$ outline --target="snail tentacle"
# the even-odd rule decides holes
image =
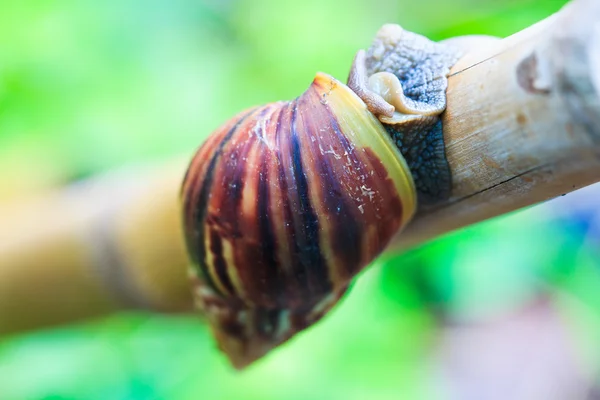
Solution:
[[[368,80],[369,77],[366,68],[366,55],[365,51],[361,49],[357,53],[352,64],[347,84],[347,86],[355,92],[363,101],[367,106],[368,110],[374,115],[378,116],[393,117],[395,110],[395,106],[385,99],[378,93],[374,91],[369,87]]]
[[[406,97],[406,106],[421,114],[426,114],[430,115],[443,112],[446,106],[447,75],[460,56],[460,51],[454,47],[447,44],[434,42],[423,36],[405,30],[398,25],[392,24],[386,24],[378,32],[371,46],[367,51],[365,61],[366,72],[370,76],[380,72],[390,72],[399,79]]]

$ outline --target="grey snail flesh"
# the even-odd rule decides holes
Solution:
[[[196,304],[208,321],[220,347],[237,368],[245,367],[319,320],[340,300],[355,276],[381,254],[389,242],[412,218],[418,205],[431,204],[450,195],[450,171],[446,160],[439,114],[445,110],[446,77],[459,55],[455,49],[406,31],[396,25],[384,25],[368,52],[360,51],[354,61],[347,86],[326,74],[318,74],[307,91],[292,101],[272,103],[243,112],[218,128],[198,150],[189,167],[181,191],[185,237],[192,264],[190,271]]]
[[[450,196],[452,184],[450,167],[447,162],[440,115],[446,109],[446,91],[448,84],[447,77],[451,68],[461,56],[461,52],[453,46],[443,43],[436,43],[423,36],[407,31],[395,24],[386,24],[378,32],[370,48],[366,51],[360,50],[354,59],[348,80],[348,85],[366,103],[369,110],[378,117],[400,150],[409,165],[416,187],[420,206],[429,206],[446,199]]]

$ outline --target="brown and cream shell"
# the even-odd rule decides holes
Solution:
[[[440,114],[445,108],[445,93],[449,68],[457,59],[456,50],[404,30],[396,25],[384,25],[368,52],[359,51],[352,66],[347,86],[328,75],[319,73],[306,91],[295,100],[269,104],[243,112],[224,124],[204,143],[193,158],[182,187],[184,231],[192,264],[191,272],[197,304],[209,321],[220,347],[237,367],[243,367],[318,320],[336,303],[354,277],[383,251],[392,238],[409,222],[415,212],[418,197],[420,205],[430,205],[450,195],[451,176],[445,154]]]
[[[369,111],[361,99],[346,86],[332,77],[320,73],[305,92],[294,101],[274,103],[243,112],[218,129],[197,152],[191,164],[182,189],[186,240],[192,260],[197,301],[208,317],[223,349],[237,366],[244,365],[317,320],[336,302],[354,276],[379,255],[393,237],[412,217],[416,208],[416,196],[413,181],[405,161],[379,121]]]

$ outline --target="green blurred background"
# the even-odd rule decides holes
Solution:
[[[600,356],[600,206],[595,205],[600,189],[593,187],[561,199],[455,233],[402,256],[387,256],[361,276],[347,298],[326,319],[242,373],[234,372],[217,350],[205,327],[194,317],[166,317],[144,314],[124,314],[81,325],[0,340],[0,400],[77,399],[501,399],[597,398]],[[345,80],[354,51],[368,46],[378,27],[391,21],[435,39],[473,33],[507,36],[551,14],[565,4],[565,0],[418,0],[305,0],[293,2],[278,0],[104,0],[3,0],[0,4],[0,200],[17,199],[119,167],[189,155],[210,132],[230,116],[251,105],[298,96],[319,70]],[[550,387],[559,397],[545,396]]]

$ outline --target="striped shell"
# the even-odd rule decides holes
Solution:
[[[301,96],[291,102],[276,102],[241,113],[217,130],[202,146],[193,158],[182,187],[183,215],[186,240],[193,265],[192,272],[197,304],[206,315],[221,347],[238,368],[246,365],[316,321],[339,299],[354,276],[377,257],[393,237],[413,216],[416,206],[415,188],[408,167],[381,124],[367,109],[362,100],[344,84],[321,72]]]

